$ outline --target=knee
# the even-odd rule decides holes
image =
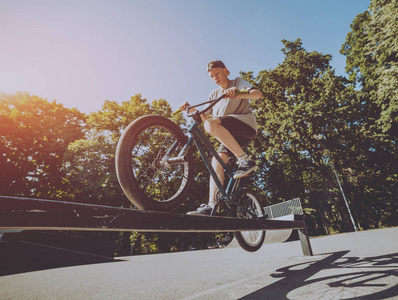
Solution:
[[[207,131],[205,132],[211,133],[211,127],[210,120],[206,120],[204,124],[204,129]]]
[[[217,127],[221,126],[221,122],[220,120],[216,118],[217,119],[209,119],[204,123],[204,127],[206,131],[207,132],[213,135]]]

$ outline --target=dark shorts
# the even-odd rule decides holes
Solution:
[[[228,116],[223,117],[217,117],[221,120],[221,125],[229,131],[241,147],[243,147],[247,145],[254,139],[256,135],[256,131],[250,126],[234,117]],[[218,150],[218,154],[219,152],[230,154],[228,155],[233,156],[232,152],[228,149],[225,145],[221,144]]]

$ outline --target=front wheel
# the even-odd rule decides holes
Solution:
[[[264,211],[255,193],[248,189],[243,189],[239,201],[239,206],[237,206],[234,215],[238,218],[247,218],[245,219],[255,218],[263,215]],[[240,232],[234,232],[234,236],[238,242],[241,247],[245,250],[250,252],[254,252],[258,250],[262,245],[264,241],[265,237],[265,231],[242,231]]]
[[[186,143],[187,138],[179,127],[169,119],[161,116],[151,115],[147,115],[137,119],[130,124],[123,133],[118,144],[116,154],[116,171],[119,182],[125,194],[129,200],[139,208],[145,210],[164,211],[169,212],[178,208],[188,197],[194,176],[194,170],[192,153],[188,152],[186,161],[177,164],[169,165],[164,162],[165,154],[170,157],[175,157]]]

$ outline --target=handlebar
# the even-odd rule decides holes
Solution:
[[[208,111],[209,110],[222,99],[226,97],[225,93],[218,98],[191,106],[187,106],[186,110],[189,117],[189,109],[192,108],[198,107],[203,105],[211,103],[208,107],[204,108],[202,111],[196,112],[195,113],[200,115]],[[236,90],[234,95],[238,95],[249,94],[249,90]],[[181,110],[182,109],[178,109],[172,113],[174,115],[180,112]]]

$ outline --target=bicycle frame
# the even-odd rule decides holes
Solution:
[[[239,190],[240,184],[241,179],[234,179],[232,170],[221,158],[210,142],[205,135],[199,128],[200,122],[195,120],[193,124],[188,128],[187,134],[188,140],[179,154],[178,157],[174,158],[168,159],[168,162],[172,164],[180,162],[189,150],[194,144],[198,150],[201,157],[205,165],[216,185],[218,189],[221,194],[223,200],[235,205],[239,205],[234,199],[233,195],[235,191]],[[209,157],[207,154],[205,149],[209,150],[212,155],[214,156],[224,169],[226,175],[230,178],[226,187],[226,189],[219,179],[213,167]],[[246,212],[254,216],[253,212],[249,211],[242,207]],[[172,152],[174,147],[170,147],[172,148],[168,152]],[[214,208],[211,214],[211,216],[214,212]]]
[[[207,114],[203,116],[211,105],[199,111],[186,104],[187,116],[194,119],[187,129],[181,130],[177,124],[164,116],[150,115],[143,116],[133,121],[122,134],[116,150],[116,170],[119,182],[123,191],[129,200],[141,210],[172,212],[179,208],[187,199],[192,198],[192,186],[195,175],[194,159],[192,151],[198,151],[211,177],[211,189],[217,190],[215,197],[215,208],[205,213],[208,215],[244,219],[266,218],[260,200],[254,191],[243,187],[241,178],[234,179],[235,171],[235,165],[223,160],[225,155],[219,155],[208,138],[200,124],[206,119]],[[234,231],[234,236],[242,248],[251,252],[258,250],[265,238],[264,230],[248,230]],[[225,168],[225,182],[219,179],[217,175],[219,170],[224,172]],[[202,212],[199,210],[188,214],[197,214]],[[221,97],[211,102],[214,105]]]
[[[170,157],[177,147],[179,143],[175,142],[167,152],[163,158],[161,164],[170,165],[184,163],[187,159],[186,155],[194,143],[198,150],[205,165],[221,194],[223,200],[235,205],[240,206],[237,202],[234,201],[234,192],[238,191],[242,188],[240,184],[240,178],[236,179],[233,178],[233,173],[226,163],[222,159],[204,134],[199,128],[199,126],[202,122],[200,115],[208,111],[217,103],[227,95],[223,94],[222,96],[216,99],[212,100],[192,106],[187,106],[187,115],[193,118],[194,122],[189,128],[186,135],[188,139],[182,150],[180,152],[177,157]],[[206,152],[205,148],[210,151],[213,156],[214,156],[224,169],[227,176],[230,178],[226,188],[224,186],[219,179]],[[189,109],[204,105],[209,104],[205,109],[189,114]],[[244,207],[240,207],[246,212],[255,217],[256,215],[252,211],[248,211]],[[247,93],[247,91],[236,91],[236,93],[242,94]],[[211,214],[211,216],[214,212],[214,207]]]

